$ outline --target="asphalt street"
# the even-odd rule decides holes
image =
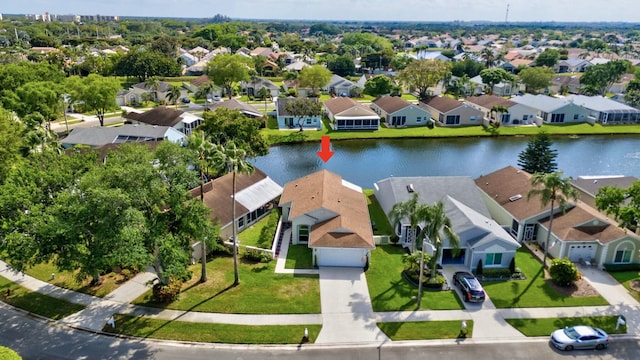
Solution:
[[[135,339],[125,339],[78,330],[39,318],[27,315],[4,304],[0,304],[0,344],[15,349],[25,360],[90,359],[178,359],[193,360],[206,359],[229,360],[268,359],[294,359],[315,360],[326,359],[365,360],[377,359],[393,360],[422,358],[491,360],[500,359],[543,359],[547,360],[564,359],[639,359],[640,343],[637,339],[614,339],[609,349],[602,351],[591,350],[568,353],[560,352],[552,348],[546,338],[538,338],[521,342],[496,343],[467,340],[461,341],[448,340],[444,341],[403,342],[357,345],[323,346],[318,345],[262,346],[187,343],[182,342]]]

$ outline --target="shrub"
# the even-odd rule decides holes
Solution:
[[[0,359],[7,360],[21,360],[22,358],[20,355],[8,347],[0,346]]]
[[[394,234],[390,236],[390,242],[393,244],[397,244],[399,241],[399,237],[396,235]]]
[[[431,120],[427,121],[427,125],[426,123],[427,128],[432,129],[435,127],[435,122]]]
[[[429,277],[425,283],[423,284],[425,288],[434,289],[441,289],[446,282],[446,280],[444,276],[439,274],[433,278]]]
[[[511,260],[509,266],[509,270],[511,273],[512,274],[516,272],[515,255]]]
[[[277,211],[272,211],[269,216],[267,223],[261,230],[257,243],[259,247],[266,248],[270,248],[274,237],[277,226],[279,215]]]
[[[246,259],[255,262],[267,263],[271,261],[272,260],[272,256],[268,253],[260,250],[248,248],[245,250],[244,257]]]
[[[177,299],[181,289],[182,283],[181,281],[174,281],[173,279],[169,279],[169,284],[165,285],[158,283],[154,284],[152,291],[152,297],[154,302],[159,303],[168,303]]]
[[[578,280],[579,276],[577,267],[567,258],[563,258],[559,259],[553,259],[550,266],[549,271],[551,277],[554,282],[555,283],[560,286],[570,286],[574,282]]]
[[[630,263],[628,264],[604,264],[604,266],[605,270],[609,272],[628,271],[640,271],[640,264],[634,263]]]
[[[132,274],[133,275],[131,270],[126,268],[121,271],[121,275],[123,276],[124,280],[128,280],[132,278]]]
[[[511,273],[510,269],[504,268],[497,268],[495,269],[483,269],[483,273],[481,275],[487,278],[495,278],[506,277],[510,277]]]
[[[483,267],[482,260],[479,260],[476,267],[476,275],[483,275]]]

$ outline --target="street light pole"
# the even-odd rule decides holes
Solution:
[[[422,295],[423,282],[424,264],[424,251],[426,242],[426,238],[422,244],[421,255],[420,259],[419,282],[418,291],[417,304],[417,308],[419,309],[421,305]]]

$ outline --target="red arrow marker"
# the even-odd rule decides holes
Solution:
[[[321,151],[318,151],[317,154],[325,163],[333,156],[335,152],[331,151],[330,142],[330,137],[328,136],[322,136],[321,139]]]

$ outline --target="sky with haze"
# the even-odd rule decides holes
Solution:
[[[217,13],[238,19],[282,19],[343,20],[428,21],[462,21],[485,20],[504,23],[508,3],[509,7],[508,22],[567,21],[609,21],[640,22],[640,2],[636,0],[423,0],[209,0],[3,0],[0,4],[0,14],[42,14],[46,12],[51,14],[104,15],[158,17],[182,17],[195,18],[212,17]]]

